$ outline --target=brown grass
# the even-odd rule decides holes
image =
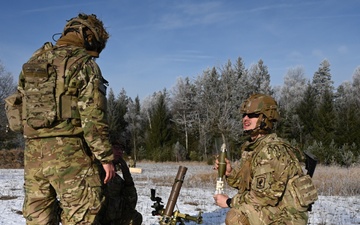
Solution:
[[[313,179],[315,185],[318,189],[319,195],[330,196],[351,196],[360,195],[360,166],[354,166],[347,168],[336,166],[325,166],[319,165],[316,169]]]
[[[347,168],[342,167],[338,166],[328,166],[318,165],[314,174],[313,179],[314,185],[317,187],[319,195],[326,196],[355,196],[360,195],[360,166],[355,166]],[[216,182],[217,174],[212,171],[201,173],[187,177],[186,186],[195,187],[200,187],[206,185],[212,185]]]

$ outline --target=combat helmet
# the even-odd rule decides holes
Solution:
[[[255,129],[250,132],[256,131],[259,133],[270,133],[274,126],[274,122],[278,121],[280,117],[279,115],[277,102],[269,95],[261,94],[252,94],[248,99],[244,101],[240,108],[240,113],[244,115],[245,114],[255,114],[260,115]]]
[[[62,36],[64,36],[69,32],[75,31],[80,33],[80,34],[84,39],[84,44],[86,49],[90,51],[96,51],[99,55],[104,48],[105,48],[109,35],[104,26],[102,21],[98,19],[96,15],[92,14],[88,15],[81,12],[78,16],[70,19],[65,26],[63,31]]]

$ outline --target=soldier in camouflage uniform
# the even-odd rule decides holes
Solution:
[[[274,124],[279,118],[276,101],[272,97],[261,94],[253,95],[242,104],[240,111],[243,116],[242,124],[244,132],[251,137],[241,148],[242,153],[240,162],[232,166],[226,158],[226,181],[231,186],[238,189],[238,193],[233,198],[229,198],[226,194],[220,194],[214,195],[214,199],[217,205],[224,208],[231,207],[226,216],[225,223],[229,225],[265,225],[272,224],[303,225],[307,224],[308,218],[308,206],[317,199],[317,192],[311,181],[310,175],[304,175],[300,164],[295,154],[296,149],[272,132]],[[218,169],[218,159],[215,164],[215,169]]]
[[[94,15],[79,14],[78,17],[73,18],[68,21],[61,36],[54,47],[49,41],[41,48],[35,52],[28,62],[24,64],[19,77],[18,89],[22,96],[23,102],[22,113],[23,133],[26,140],[25,147],[25,163],[24,167],[25,177],[25,196],[23,208],[23,214],[28,225],[38,225],[59,224],[53,220],[58,212],[58,202],[62,210],[61,215],[61,225],[71,225],[80,224],[85,225],[98,224],[96,216],[103,201],[102,184],[99,174],[101,169],[105,172],[104,183],[108,183],[115,175],[112,150],[109,140],[106,103],[106,88],[107,82],[103,77],[95,60],[104,48],[109,36],[100,20]]]

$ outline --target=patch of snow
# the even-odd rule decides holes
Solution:
[[[172,183],[175,178],[180,165],[187,167],[184,183],[181,189],[175,209],[180,211],[180,213],[196,217],[201,210],[203,218],[203,225],[223,225],[228,209],[222,209],[215,205],[212,197],[215,190],[215,182],[198,183],[192,179],[188,182],[186,177],[195,176],[198,174],[205,174],[212,170],[212,166],[202,164],[188,163],[180,164],[182,163],[138,163],[137,167],[142,168],[142,173],[133,175],[138,194],[138,200],[137,209],[143,216],[143,225],[155,225],[159,224],[159,216],[152,216],[154,202],[150,198],[152,189],[156,189],[156,197],[161,197],[165,207],[172,188]],[[313,225],[356,225],[360,224],[360,196],[345,197],[341,196],[319,196],[319,200],[312,206],[312,210],[309,214],[309,224]],[[14,225],[25,224],[25,220],[21,214],[24,196],[23,189],[23,169],[0,169],[0,225]],[[225,192],[230,196],[234,195],[237,191],[229,187],[225,187]],[[194,222],[190,221],[185,224],[197,224]]]

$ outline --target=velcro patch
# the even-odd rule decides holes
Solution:
[[[264,176],[259,176],[257,177],[256,178],[256,188],[259,189],[264,189],[265,187],[266,181],[266,177]]]

